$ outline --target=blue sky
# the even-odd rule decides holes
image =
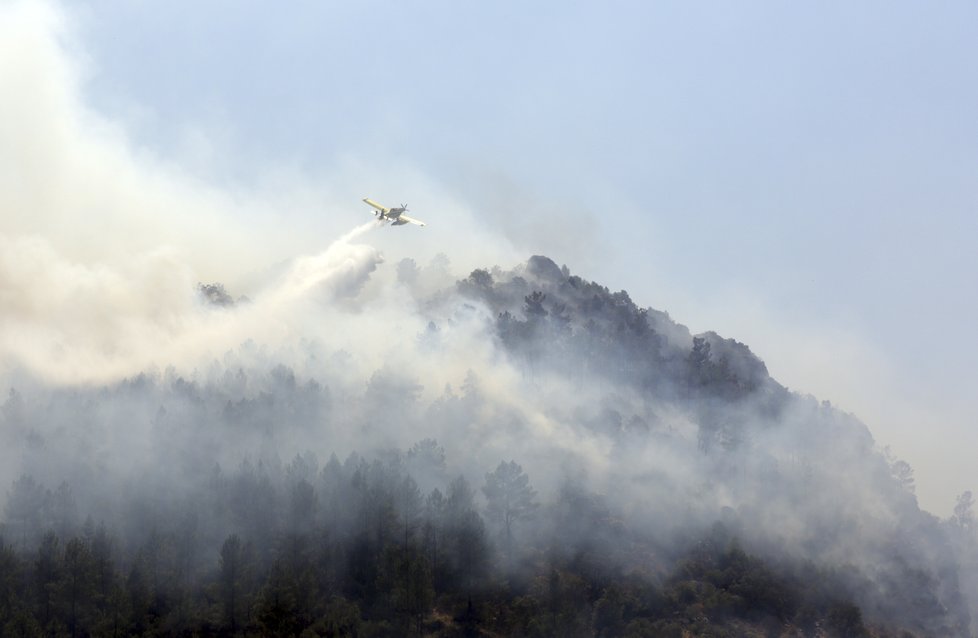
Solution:
[[[205,182],[245,198],[255,184],[328,182],[332,198],[351,202],[331,223],[312,205],[281,214],[307,249],[312,230],[341,230],[361,221],[358,197],[408,202],[428,232],[383,248],[394,257],[443,251],[459,266],[469,265],[455,241],[471,227],[453,229],[452,201],[479,215],[486,243],[506,243],[505,256],[545,253],[585,277],[630,292],[636,303],[666,310],[695,332],[711,329],[748,343],[783,383],[858,413],[882,442],[915,466],[922,504],[943,515],[963,489],[978,489],[978,473],[970,462],[978,442],[973,364],[978,359],[976,234],[978,223],[978,6],[970,2],[726,2],[484,3],[432,2],[123,2],[85,0],[66,5],[66,42],[85,72],[80,88],[85,104],[122,129],[133,148],[185,167]],[[242,222],[269,213],[250,211]]]

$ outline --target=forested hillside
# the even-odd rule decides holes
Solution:
[[[910,465],[889,456],[855,417],[779,385],[748,346],[710,332],[695,336],[661,311],[638,307],[628,296],[573,275],[543,256],[512,269],[477,270],[458,282],[445,277],[446,264],[398,263],[390,288],[352,287],[332,320],[287,344],[266,345],[259,334],[191,371],[162,366],[107,384],[51,384],[25,371],[13,380],[0,412],[1,477],[8,482],[0,520],[0,633],[4,636],[300,636],[971,636],[978,607],[978,556],[971,493],[960,495],[953,519],[941,521],[917,507]],[[214,284],[200,287],[201,311],[234,321],[251,306]],[[400,309],[389,322],[370,314],[379,303]]]

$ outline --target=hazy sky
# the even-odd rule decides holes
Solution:
[[[132,153],[184,171],[240,207],[229,223],[271,228],[269,258],[306,251],[365,220],[361,196],[408,205],[429,227],[391,229],[382,246],[389,261],[444,252],[459,269],[542,253],[613,289],[627,289],[638,304],[663,309],[696,332],[711,329],[749,344],[782,383],[858,413],[879,440],[914,466],[922,505],[945,516],[960,491],[978,488],[972,459],[978,446],[978,399],[974,395],[978,299],[978,5],[972,2],[598,2],[476,3],[442,2],[120,2],[79,0],[54,11],[64,16],[60,37],[81,73],[79,101],[117,128]],[[280,206],[249,207],[249,196],[259,192]],[[255,271],[270,266],[256,255]]]

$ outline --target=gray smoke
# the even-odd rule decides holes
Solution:
[[[978,606],[972,529],[936,520],[917,506],[910,467],[888,457],[856,417],[780,387],[746,346],[709,333],[696,336],[661,312],[637,308],[624,292],[612,294],[543,258],[469,274],[472,258],[509,257],[511,248],[491,234],[465,232],[432,243],[447,254],[390,263],[378,246],[422,241],[408,229],[382,229],[371,222],[300,243],[316,249],[294,250],[296,231],[274,223],[277,198],[261,192],[246,203],[128,145],[123,132],[86,110],[78,98],[79,73],[57,40],[63,32],[58,12],[43,4],[24,2],[0,6],[0,87],[0,322],[0,476],[3,531],[26,536],[50,525],[72,534],[90,517],[114,527],[134,547],[149,533],[195,517],[200,530],[199,550],[211,563],[221,539],[252,524],[207,508],[214,484],[262,472],[277,490],[302,473],[315,483],[332,455],[355,466],[357,457],[409,467],[424,449],[444,462],[413,467],[412,475],[428,494],[461,474],[475,487],[502,461],[516,460],[527,472],[541,503],[552,504],[580,491],[608,510],[606,529],[559,528],[553,508],[517,527],[521,542],[553,535],[564,548],[590,543],[644,574],[661,575],[680,541],[721,522],[736,531],[750,549],[775,561],[813,561],[825,569],[855,572],[848,591],[872,617],[938,633],[952,625],[967,627]],[[35,515],[17,508],[19,495],[35,488],[61,495],[62,506]],[[217,308],[199,294],[199,282],[220,282],[249,300]],[[662,549],[658,554],[629,556],[613,533],[621,529]],[[264,522],[273,530],[279,521],[273,507]],[[461,214],[452,221],[471,229]]]

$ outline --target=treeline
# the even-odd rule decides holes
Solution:
[[[460,476],[425,491],[418,485],[435,483],[445,470],[444,450],[429,438],[402,455],[396,452],[369,461],[354,453],[342,463],[334,456],[321,468],[308,453],[279,468],[247,461],[228,474],[216,467],[208,482],[183,501],[138,490],[140,501],[125,503],[116,522],[95,521],[76,510],[66,484],[52,491],[23,476],[8,493],[0,542],[0,630],[3,636],[406,636],[410,635],[629,636],[738,635],[747,627],[772,632],[782,626],[843,636],[865,635],[859,608],[849,602],[832,576],[811,569],[802,578],[747,554],[721,525],[671,550],[635,531],[597,495],[566,484],[551,502],[541,504],[526,472],[515,462],[502,462],[477,488]]]

